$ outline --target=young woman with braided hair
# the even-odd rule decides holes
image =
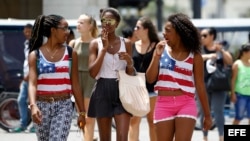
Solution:
[[[29,75],[29,94],[30,106],[32,117],[36,130],[36,134],[39,141],[46,141],[50,140],[59,141],[66,141],[70,130],[73,112],[73,106],[70,98],[72,93],[73,94],[80,112],[78,119],[78,126],[83,129],[85,124],[85,115],[84,102],[78,80],[78,60],[76,52],[71,50],[71,48],[64,46],[69,33],[68,23],[64,18],[58,15],[48,15],[50,16],[40,15],[36,19],[34,24],[29,46]],[[47,40],[43,45],[43,38],[47,36]],[[70,60],[70,56],[72,57],[72,61]]]
[[[191,141],[192,136],[197,116],[197,108],[195,100],[196,92],[201,102],[201,103],[205,116],[203,124],[204,130],[208,130],[212,123],[204,82],[203,73],[203,60],[200,51],[200,37],[198,31],[187,16],[181,13],[177,13],[169,16],[164,28],[165,32],[163,33],[165,40],[158,43],[154,52],[152,60],[150,65],[146,72],[147,81],[152,83],[157,80],[154,90],[158,92],[154,114],[154,121],[156,128],[157,140],[162,141],[184,141]]]

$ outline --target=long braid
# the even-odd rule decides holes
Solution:
[[[190,51],[195,52],[200,52],[201,50],[201,46],[200,35],[197,28],[196,28],[190,20],[190,19],[187,15],[180,13],[176,13],[178,14],[171,15],[168,19],[172,24],[172,25],[180,36],[181,38],[182,43],[183,41],[184,46],[188,47]]]
[[[34,24],[31,37],[29,45],[29,52],[33,52],[32,51],[37,49],[42,45],[43,41],[43,34],[40,34],[43,29],[43,23],[45,16],[43,15],[41,15],[37,17]]]

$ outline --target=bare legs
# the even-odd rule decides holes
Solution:
[[[156,97],[150,97],[150,109],[151,109],[149,113],[147,115],[147,120],[149,129],[149,133],[150,141],[157,141],[155,130],[156,130],[155,126],[153,122],[154,109],[155,107]],[[139,131],[141,119],[141,117],[132,117],[130,122],[129,133],[129,141],[139,141]]]
[[[130,121],[129,132],[129,141],[139,141],[139,132],[140,128],[139,130],[140,127],[141,117],[132,117]]]
[[[95,118],[91,118],[86,115],[86,124],[84,130],[84,134],[83,132],[84,136],[84,141],[93,141],[94,139],[94,134],[95,122]],[[90,98],[84,98],[84,102],[86,110],[86,112],[87,114],[88,110]]]
[[[116,130],[116,141],[127,141],[128,139],[128,132],[129,126],[131,115],[130,115],[127,113],[121,113],[123,114],[115,115],[114,120],[115,118]],[[111,141],[111,129],[112,117],[106,117],[102,118],[97,118],[98,127],[99,131],[100,141]]]
[[[175,120],[165,120],[167,121],[158,122],[156,125],[156,129],[157,139],[163,141],[173,141],[174,138],[175,140],[176,141],[191,141],[195,124],[195,120],[190,118],[180,117],[178,118],[173,119]]]
[[[147,118],[149,129],[149,131],[150,141],[157,141],[156,128],[155,124],[153,122],[154,112],[156,100],[156,96],[154,97],[150,97],[150,109],[151,109],[149,113],[147,114]]]

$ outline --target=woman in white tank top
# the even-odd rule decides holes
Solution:
[[[128,131],[131,114],[126,111],[123,107],[119,98],[119,91],[117,77],[117,70],[126,70],[127,74],[133,74],[134,72],[133,62],[131,56],[132,52],[131,48],[131,44],[129,40],[121,38],[114,33],[121,19],[119,12],[113,8],[105,8],[107,9],[102,9],[100,15],[102,24],[102,28],[101,37],[91,41],[89,49],[90,49],[89,60],[89,71],[91,76],[97,80],[94,87],[92,91],[93,92],[90,101],[88,113],[89,117],[96,117],[99,130],[100,140],[111,140],[111,126],[113,116],[116,124],[117,141],[127,141],[128,135]]]

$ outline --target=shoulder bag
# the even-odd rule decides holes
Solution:
[[[208,79],[207,84],[207,90],[210,91],[230,91],[231,87],[231,77],[232,71],[231,66],[226,66],[228,67],[216,67],[216,70],[212,73]]]
[[[145,116],[150,110],[149,95],[146,86],[145,77],[145,73],[141,73],[137,72],[134,76],[126,74],[125,70],[120,70],[118,71],[119,87],[119,97],[123,106],[127,112],[131,113],[132,115],[142,117],[140,116]]]

